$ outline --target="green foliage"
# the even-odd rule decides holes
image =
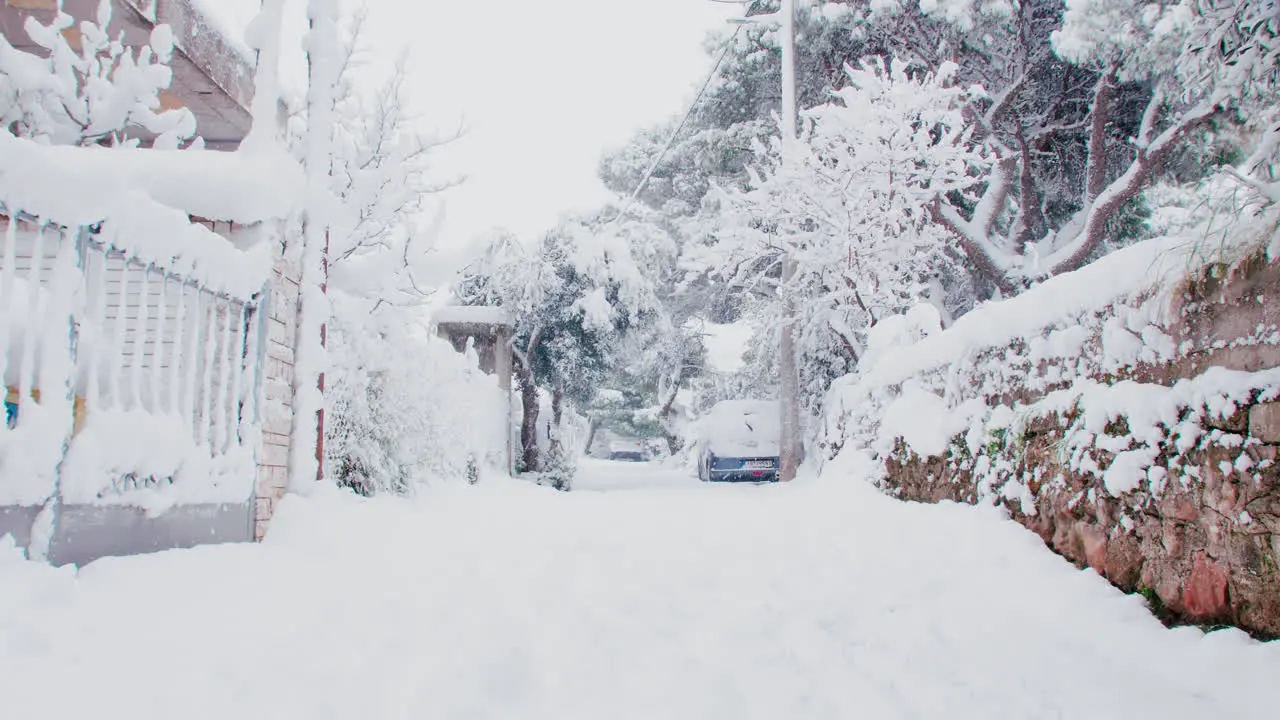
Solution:
[[[1004,441],[1004,431],[999,429],[988,442],[985,448],[986,453],[990,458],[998,455],[1005,446]]]
[[[548,486],[558,491],[565,492],[571,491],[577,474],[577,464],[575,458],[561,444],[557,443],[553,445],[545,464],[545,469],[534,475],[535,482],[540,485]]]

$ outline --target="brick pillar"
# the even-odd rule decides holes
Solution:
[[[267,344],[263,377],[264,392],[262,446],[259,453],[255,516],[255,540],[264,539],[277,505],[287,490],[293,416],[294,348],[298,315],[301,270],[283,257],[277,263],[272,279],[268,317]]]

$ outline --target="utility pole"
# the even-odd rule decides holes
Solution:
[[[780,480],[787,482],[795,479],[803,454],[800,418],[800,389],[795,347],[795,329],[796,305],[788,287],[796,272],[795,262],[790,250],[785,250],[782,260],[783,324],[780,335],[779,356],[781,427],[780,466]],[[743,18],[733,21],[738,23],[761,24],[774,24],[779,30],[781,49],[781,75],[782,97],[781,122],[782,140],[781,144],[783,171],[787,171],[795,161],[798,132],[798,110],[795,17],[795,0],[781,0],[780,9],[774,13]],[[731,0],[748,7],[754,4],[754,0]]]
[[[803,453],[800,420],[800,391],[795,349],[795,328],[796,310],[794,297],[788,290],[796,270],[794,258],[789,250],[783,259],[782,280],[784,314],[779,351],[781,425],[782,433],[780,452],[780,479],[786,483],[796,478]],[[795,161],[798,130],[798,105],[796,75],[795,0],[782,0],[781,10],[782,20],[781,40],[782,46],[782,160],[784,168],[790,168]]]

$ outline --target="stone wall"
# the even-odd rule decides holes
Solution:
[[[1144,593],[1155,612],[1170,622],[1235,625],[1263,637],[1280,637],[1280,370],[1280,267],[1259,254],[1233,268],[1211,265],[1163,299],[1131,298],[1078,324],[1088,335],[1076,356],[1038,357],[1022,341],[988,351],[940,374],[985,407],[986,424],[977,438],[972,430],[954,436],[947,452],[923,456],[899,436],[882,458],[887,466],[882,486],[903,499],[922,501],[993,502],[1007,507],[1013,518],[1038,534],[1050,548],[1081,567],[1091,567],[1124,591]],[[1104,349],[1130,342],[1167,349],[1120,367],[1103,359]],[[1111,470],[1143,453],[1140,481],[1122,483]],[[1114,400],[1121,397],[1147,399],[1129,405]],[[1115,320],[1143,315],[1143,323]],[[991,373],[1012,375],[992,382]],[[1054,400],[1071,392],[1071,403]],[[1109,407],[1099,420],[1096,407]]]

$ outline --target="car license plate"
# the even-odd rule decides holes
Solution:
[[[748,461],[745,466],[747,470],[773,470],[773,463],[770,461]]]

